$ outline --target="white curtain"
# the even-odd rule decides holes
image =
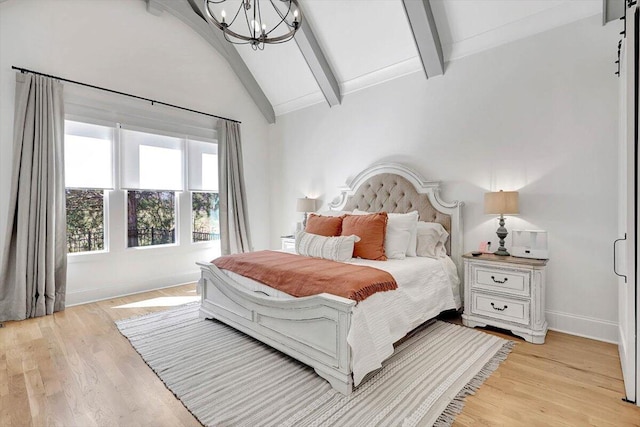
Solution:
[[[221,255],[227,255],[233,253],[247,252],[252,251],[248,222],[246,195],[244,180],[240,132],[239,123],[224,121],[222,128],[222,137],[220,143],[218,160],[219,164],[220,231],[221,239]]]
[[[63,88],[62,84],[47,77],[17,73],[16,80],[14,134],[14,156],[11,191],[8,207],[8,228],[0,274],[0,321],[22,319],[50,314],[56,311],[64,310],[66,285],[66,229],[63,144],[64,134]]]

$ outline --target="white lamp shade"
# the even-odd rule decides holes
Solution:
[[[517,191],[501,191],[485,193],[484,202],[484,210],[485,214],[518,214],[519,210],[518,201],[519,199]]]
[[[296,208],[297,212],[314,212],[316,209],[316,201],[317,200],[308,198],[304,197],[306,198],[298,198],[297,200],[297,204]]]

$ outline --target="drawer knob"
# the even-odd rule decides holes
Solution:
[[[490,304],[494,310],[501,311],[503,311],[509,307],[506,305],[505,304],[502,308],[495,306],[495,305],[492,301],[491,304]]]
[[[495,276],[491,276],[491,279],[495,282],[493,283],[503,284],[507,282],[508,280],[508,278],[506,277],[501,281],[496,279]]]

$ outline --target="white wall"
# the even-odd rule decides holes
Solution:
[[[267,247],[269,240],[269,200],[268,193],[269,171],[265,160],[268,156],[267,123],[225,60],[191,29],[167,12],[159,17],[146,12],[145,2],[138,0],[28,0],[11,0],[0,3],[0,207],[0,247],[4,247],[11,172],[15,72],[9,68],[14,65],[164,101],[241,120],[245,169],[251,229],[254,246],[259,249]],[[112,242],[112,254],[70,258],[67,302],[73,303],[165,286],[197,279],[196,261],[210,260],[215,252],[212,248],[187,244],[176,247],[125,250],[119,242]],[[114,203],[110,208],[113,217],[124,218],[124,193],[120,192],[120,204]]]
[[[273,232],[270,245],[277,247],[279,234],[289,233],[295,220],[295,199],[304,195],[321,198],[325,204],[337,195],[337,189],[366,166],[382,161],[405,162],[428,179],[442,180],[444,200],[464,200],[465,251],[474,250],[481,240],[496,242],[496,220],[483,214],[483,192],[499,190],[520,190],[521,216],[507,219],[507,228],[531,228],[548,230],[550,238],[551,260],[548,268],[547,317],[552,328],[611,341],[616,341],[616,281],[612,271],[612,241],[616,238],[617,198],[616,182],[617,88],[614,64],[619,25],[611,24],[603,28],[597,16],[446,64],[445,76],[427,80],[420,72],[346,96],[341,106],[330,109],[324,104],[281,116],[271,129],[272,203]]]

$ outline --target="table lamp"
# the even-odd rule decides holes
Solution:
[[[496,255],[503,256],[508,256],[510,255],[504,246],[504,240],[508,234],[507,230],[504,226],[505,222],[504,214],[518,214],[518,191],[503,191],[501,190],[497,192],[491,192],[485,193],[484,202],[484,210],[485,214],[500,214],[499,227],[496,233],[499,239],[499,249],[493,253]]]
[[[308,212],[315,212],[316,208],[316,199],[311,199],[306,197],[304,198],[297,198],[297,212],[304,212],[303,229],[306,228],[307,216]]]

